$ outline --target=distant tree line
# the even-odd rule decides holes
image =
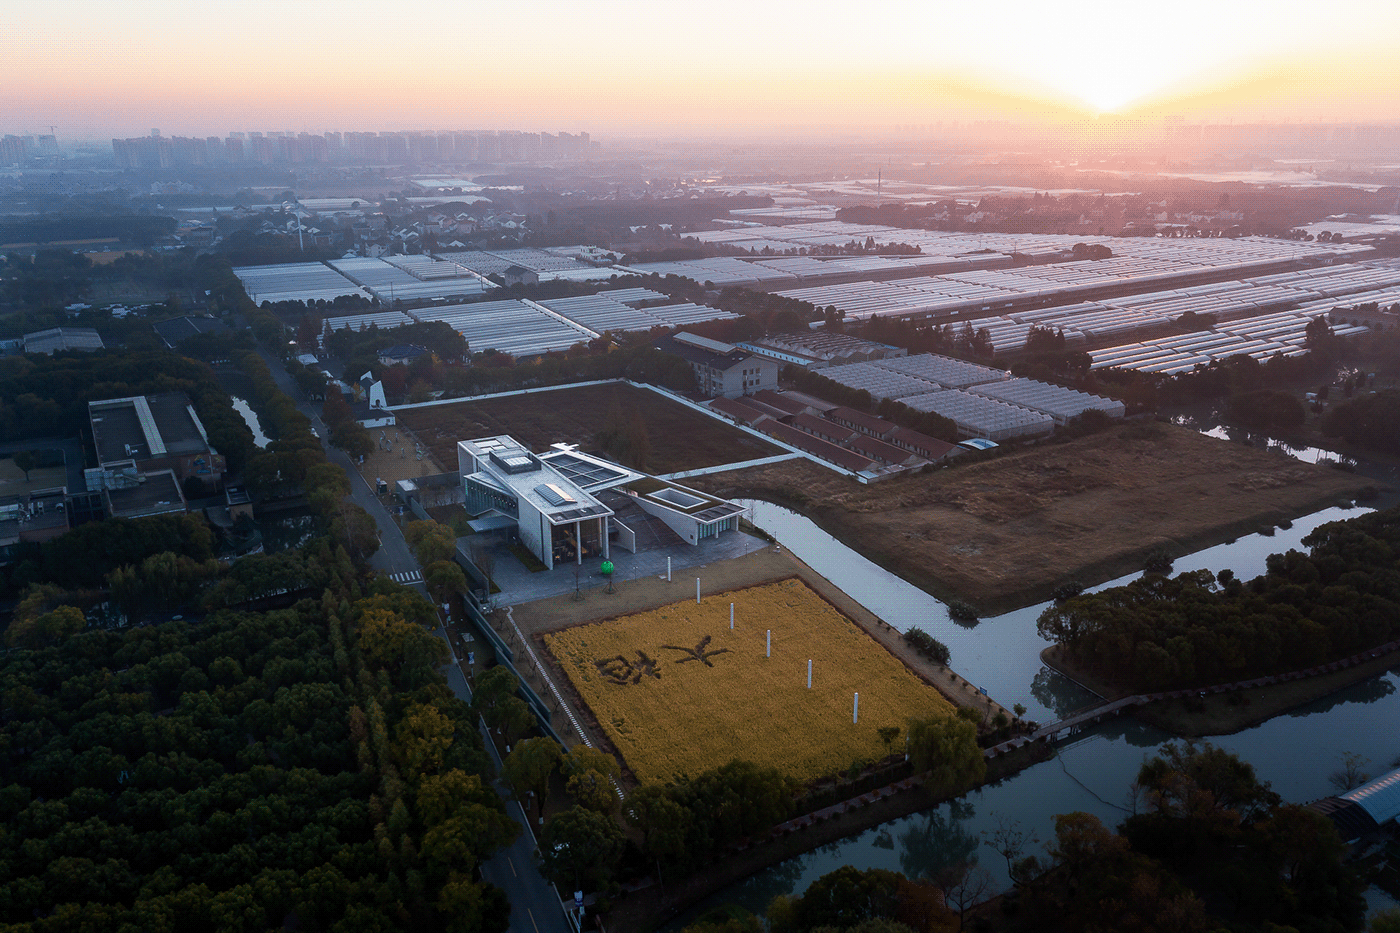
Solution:
[[[45,213],[32,217],[17,218],[12,216],[0,223],[0,242],[10,243],[66,241],[115,238],[134,245],[149,247],[159,238],[174,233],[177,223],[174,217],[149,214],[61,213]]]
[[[1392,454],[1400,454],[1400,391],[1387,389],[1341,402],[1328,411],[1322,422],[1322,430],[1325,435],[1342,437],[1351,444]]]

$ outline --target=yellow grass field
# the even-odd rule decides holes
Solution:
[[[699,606],[691,599],[648,611],[546,634],[545,642],[637,778],[643,782],[665,781],[679,774],[695,774],[737,758],[774,767],[803,782],[844,769],[857,760],[876,760],[887,753],[876,731],[885,726],[905,727],[909,719],[953,713],[953,706],[856,625],[796,578],[706,597]],[[859,693],[859,724],[852,724],[853,694]],[[772,629],[772,658],[765,657],[765,631]],[[806,688],[808,658],[813,660],[813,688]],[[735,629],[729,629],[729,605],[735,604]]]

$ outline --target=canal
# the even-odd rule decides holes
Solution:
[[[1054,815],[1085,810],[1113,828],[1132,811],[1129,789],[1142,762],[1173,737],[1126,716],[1094,727],[1059,747],[1053,758],[930,810],[888,822],[768,868],[706,900],[667,927],[676,930],[708,907],[733,902],[760,913],[775,895],[800,893],[816,878],[843,865],[898,870],[913,878],[952,862],[973,860],[990,871],[1003,890],[1010,884],[1004,859],[986,845],[986,837],[1001,825],[1014,825],[1035,835],[1027,854],[1043,854],[1043,845],[1052,839]],[[1048,722],[1092,701],[1094,696],[1040,664],[1039,653],[1048,644],[1036,633],[1036,619],[1047,603],[1023,608],[966,627],[950,620],[944,604],[850,550],[803,516],[770,503],[753,500],[754,521],[810,566],[899,630],[920,627],[949,645],[953,669],[1007,707],[1023,702],[1031,719]],[[1373,776],[1400,765],[1400,735],[1393,727],[1400,717],[1400,674],[1391,671],[1235,734],[1211,739],[1217,745],[1241,756],[1287,801],[1303,803],[1335,792],[1328,777],[1353,752],[1367,759],[1366,771]],[[1299,519],[1271,535],[1255,534],[1179,558],[1172,571],[1229,569],[1246,581],[1264,572],[1266,556],[1296,547],[1318,525],[1363,514],[1363,509],[1328,508]],[[1395,905],[1382,891],[1367,892],[1373,908]],[[1124,584],[1135,575],[1107,582],[1098,588]]]

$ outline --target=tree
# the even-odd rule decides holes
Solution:
[[[442,768],[454,738],[455,725],[434,706],[414,703],[406,709],[395,728],[395,742],[399,759],[409,775],[437,772]]]
[[[379,536],[377,524],[372,516],[360,506],[352,502],[342,502],[331,521],[330,534],[336,540],[344,543],[347,553],[360,562],[367,561],[379,548]]]
[[[355,421],[351,420],[335,425],[330,432],[329,442],[353,458],[365,456],[374,451],[375,443],[368,430]]]
[[[350,406],[339,391],[330,391],[327,395],[322,405],[321,417],[323,422],[333,430],[343,424],[353,421],[354,415]]]
[[[1024,853],[1027,846],[1036,842],[1037,838],[1034,832],[1023,829],[1017,821],[1007,822],[1006,818],[1001,816],[995,829],[990,832],[984,831],[990,847],[1005,859],[1008,875],[1014,884],[1019,886],[1027,880],[1018,868],[1024,861]]]
[[[621,778],[621,771],[616,759],[605,753],[587,746],[580,745],[572,749],[562,762],[562,769],[567,777],[566,790],[580,806],[601,812],[611,812],[618,801],[614,783]]]
[[[476,678],[473,699],[479,713],[483,714],[504,699],[515,694],[520,685],[519,678],[507,667],[500,665],[488,669]]]
[[[939,794],[959,793],[981,782],[986,774],[985,760],[977,744],[975,725],[961,718],[945,716],[913,721],[909,727],[909,752],[916,772],[927,772],[926,781]]]
[[[962,863],[947,870],[933,879],[943,894],[945,903],[957,910],[960,930],[965,922],[967,910],[986,899],[995,892],[995,885],[991,874],[984,868],[974,864]]]
[[[497,703],[486,717],[488,724],[500,731],[508,746],[512,744],[535,723],[535,717],[528,703],[517,696],[507,696]]]
[[[891,754],[892,747],[894,742],[899,736],[902,730],[897,726],[884,726],[877,729],[877,734],[884,746],[887,755]]]
[[[535,737],[520,741],[503,761],[501,776],[512,790],[517,800],[524,801],[527,792],[532,792],[537,796],[539,814],[543,813],[544,801],[551,775],[559,768],[563,755],[563,749],[554,739],[547,737]]]
[[[679,860],[686,854],[688,837],[694,821],[691,813],[671,796],[668,789],[654,784],[640,786],[627,799],[625,813],[627,820],[643,832],[643,851],[656,863],[658,878],[662,878],[661,861]]]
[[[859,870],[848,864],[822,876],[812,883],[797,904],[794,913],[799,929],[809,930],[816,927],[847,928],[870,919],[891,917],[897,906],[897,893],[901,877],[898,873],[882,869]]]
[[[1370,760],[1356,753],[1344,753],[1343,758],[1343,763],[1341,768],[1329,775],[1329,781],[1339,794],[1352,790],[1364,784],[1370,779],[1370,775],[1363,770]]]
[[[1050,853],[1056,862],[1065,868],[1071,884],[1077,884],[1095,864],[1108,857],[1128,852],[1127,840],[1110,832],[1096,816],[1079,811],[1055,816],[1055,840]]]
[[[86,619],[82,611],[72,606],[60,606],[49,612],[31,620],[13,621],[6,632],[7,641],[10,645],[37,646],[53,644],[62,640],[68,636],[82,631],[86,624]]]
[[[546,824],[539,838],[538,857],[541,873],[549,880],[567,890],[583,889],[590,883],[596,886],[604,884],[615,870],[625,848],[626,838],[622,829],[612,817],[579,806],[557,813]]]
[[[12,459],[16,467],[22,470],[25,475],[25,482],[28,483],[30,471],[37,465],[37,456],[35,452],[31,450],[22,450],[14,454]]]
[[[451,561],[439,561],[426,566],[423,571],[424,582],[426,587],[438,603],[446,602],[452,594],[464,594],[467,589],[467,580],[460,566]]]
[[[404,536],[420,562],[425,567],[441,561],[451,561],[456,553],[456,535],[449,526],[432,520],[422,520],[408,522],[403,530]]]

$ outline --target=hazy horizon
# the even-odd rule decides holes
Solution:
[[[524,129],[632,136],[768,136],[885,131],[894,126],[985,120],[1110,127],[1179,117],[1187,122],[1387,122],[1400,120],[1400,6],[1357,0],[1330,4],[1180,2],[1150,10],[1107,4],[1003,4],[994,10],[897,2],[866,13],[832,12],[796,4],[711,3],[701,15],[630,1],[590,6],[548,2],[449,4],[434,0],[388,15],[377,3],[136,2],[116,4],[71,0],[58,6],[28,5],[10,10],[13,29],[0,42],[0,133],[55,133],[63,140],[140,136],[157,127],[166,135],[221,136],[237,131]]]

